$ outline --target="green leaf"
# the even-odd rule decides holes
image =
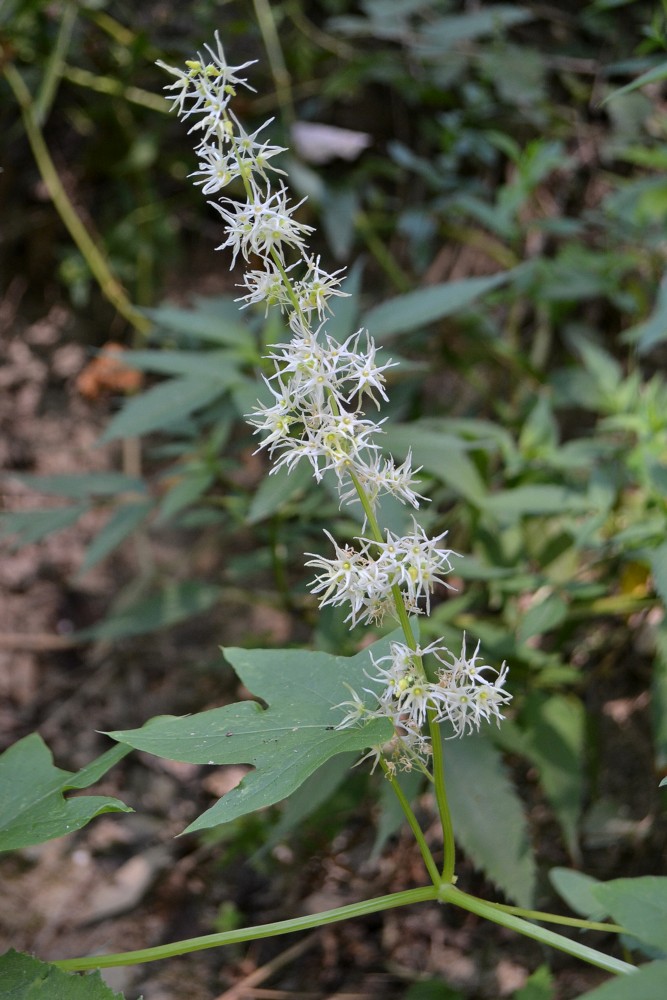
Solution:
[[[234,648],[223,651],[245,686],[269,705],[265,710],[255,701],[240,702],[185,718],[166,716],[150,720],[141,729],[108,734],[118,741],[168,759],[204,764],[246,763],[255,768],[243,781],[188,827],[188,833],[230,821],[286,798],[323,764],[337,754],[365,749],[391,738],[392,728],[388,720],[373,720],[362,727],[339,730],[335,728],[345,712],[337,706],[351,698],[347,684],[361,696],[369,683],[366,673],[371,663],[368,648],[350,658],[301,650],[250,650]],[[371,647],[376,658],[388,652],[390,636]]]
[[[599,346],[584,336],[579,336],[573,345],[575,350],[580,356],[588,372],[592,375],[600,390],[608,397],[612,397],[616,394],[623,379],[623,371],[619,362]]]
[[[201,462],[194,462],[178,471],[180,475],[162,499],[160,506],[160,521],[164,522],[175,516],[179,512],[199,499],[215,480],[216,473]]]
[[[651,676],[651,712],[653,724],[653,739],[655,744],[656,770],[663,770],[667,761],[667,623],[663,620],[656,630],[656,654]],[[659,787],[665,785],[663,779]]]
[[[620,975],[599,987],[580,996],[578,1000],[663,1000],[667,994],[667,961],[657,961],[646,964],[630,975]]]
[[[584,794],[585,711],[580,700],[574,696],[558,695],[545,696],[537,693],[528,697],[522,718],[525,723],[524,752],[539,770],[541,784],[554,810],[565,837],[568,849],[573,858],[579,858],[578,830]]]
[[[126,492],[146,493],[146,485],[142,479],[111,471],[77,475],[61,475],[43,476],[24,474],[12,474],[12,478],[39,493],[62,496],[74,499],[82,499],[96,495],[113,495]]]
[[[127,753],[127,749],[115,747],[76,774],[56,768],[53,764],[51,752],[38,734],[31,734],[13,745],[0,756],[0,851],[12,850],[59,837],[83,827],[95,817],[105,812],[131,812],[132,810],[117,799],[104,796],[88,796],[65,799],[63,793],[69,790],[89,787]]]
[[[53,965],[42,962],[28,955],[11,950],[0,956],[0,995],[8,1000],[123,1000],[123,995],[112,991],[102,980],[99,972],[85,975],[65,973]]]
[[[653,577],[654,586],[664,604],[667,605],[667,542],[665,542],[649,554],[649,560]]]
[[[215,375],[216,380],[227,385],[233,385],[238,379],[238,370],[234,356],[229,350],[209,351],[144,350],[127,352],[124,356],[124,363],[133,368],[167,375],[200,377],[209,380]]]
[[[591,891],[611,915],[614,921],[622,925],[625,931],[643,943],[667,953],[667,877],[647,876],[635,878],[625,878],[597,884]]]
[[[151,500],[142,502],[122,505],[115,510],[105,525],[88,547],[83,563],[78,574],[82,575],[104,558],[118,546],[138,525],[148,514],[153,506]]]
[[[538,603],[530,606],[521,619],[517,632],[517,640],[522,644],[532,637],[547,632],[561,624],[567,617],[568,605],[559,594],[551,593]]]
[[[298,494],[307,489],[312,480],[312,469],[305,463],[299,463],[292,473],[283,466],[263,479],[254,495],[249,508],[247,519],[248,524],[256,524],[280,511],[291,500]]]
[[[255,859],[263,856],[270,851],[316,810],[327,802],[342,783],[348,771],[355,764],[355,754],[341,754],[330,759],[304,782],[286,801],[279,819],[272,828],[266,840],[259,851],[254,855]]]
[[[207,380],[199,376],[187,376],[166,381],[127,401],[121,410],[111,421],[100,440],[103,444],[121,437],[142,435],[157,430],[163,430],[175,422],[204,407],[222,394],[226,389],[224,376],[218,378],[212,369]]]
[[[642,323],[635,326],[625,331],[620,339],[625,343],[635,344],[638,354],[642,355],[647,353],[656,345],[667,339],[667,283],[664,278],[659,288],[655,307],[650,317]]]
[[[200,299],[197,303],[199,308],[191,310],[168,306],[146,310],[147,315],[159,326],[197,339],[234,346],[244,346],[252,337],[251,330],[240,321],[238,305],[231,299]]]
[[[82,640],[97,639],[115,639],[128,636],[145,634],[160,628],[168,627],[211,608],[220,599],[220,587],[195,581],[169,582],[160,591],[132,604],[129,609],[121,609],[109,615],[101,622],[89,628],[76,632],[75,637]]]
[[[464,995],[438,979],[413,984],[404,995],[403,1000],[465,1000]]]
[[[499,519],[514,521],[525,515],[540,515],[570,513],[577,513],[591,509],[592,503],[588,496],[566,487],[547,484],[536,484],[516,487],[489,494],[484,498],[481,505],[486,512]]]
[[[663,62],[658,65],[653,67],[646,71],[630,83],[611,92],[602,102],[601,106],[618,97],[636,90],[648,84],[660,81],[667,78],[667,62]]]
[[[555,988],[553,978],[548,966],[542,965],[535,970],[529,977],[523,987],[514,994],[513,1000],[553,1000]]]
[[[420,467],[426,472],[443,482],[450,488],[473,503],[479,504],[486,498],[486,487],[476,467],[466,453],[469,444],[460,438],[440,432],[436,429],[423,428],[419,421],[409,424],[388,426],[383,441],[384,448],[396,456],[405,458],[409,450],[412,450],[413,467]]]
[[[410,332],[464,309],[481,296],[505,284],[511,276],[511,272],[504,272],[489,277],[471,278],[437,285],[396,297],[370,310],[363,319],[363,326],[368,328],[372,336],[384,341],[401,333]]]
[[[16,536],[16,544],[24,545],[39,541],[50,534],[64,529],[75,523],[89,509],[87,505],[71,505],[64,507],[57,507],[45,509],[21,511],[0,514],[0,537]]]
[[[427,31],[419,35],[414,47],[422,55],[438,56],[461,43],[491,34],[496,35],[503,29],[534,19],[536,15],[526,8],[511,4],[495,4],[487,9],[476,10],[468,13],[444,16],[429,24]]]
[[[601,884],[599,880],[581,872],[558,867],[550,870],[549,879],[554,888],[574,912],[589,920],[598,922],[608,919],[609,911],[600,901],[594,892],[595,887]]]
[[[530,907],[533,900],[536,872],[521,800],[507,777],[499,752],[487,738],[481,735],[470,735],[460,739],[451,739],[445,742],[445,769],[449,799],[457,842],[471,859],[508,897],[524,907]]]

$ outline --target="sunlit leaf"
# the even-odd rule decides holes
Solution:
[[[648,353],[655,346],[667,340],[667,280],[663,279],[659,287],[658,294],[654,310],[647,320],[625,331],[621,339],[626,343],[635,344],[637,351],[640,355]]]
[[[273,474],[266,476],[259,485],[252,499],[247,517],[248,523],[255,524],[275,514],[297,495],[307,489],[312,480],[312,471],[305,463],[301,463],[291,472],[282,467]]]
[[[552,974],[548,966],[542,965],[535,970],[528,978],[524,986],[513,995],[513,1000],[553,1000],[554,994],[555,986]]]
[[[421,55],[437,55],[461,43],[492,34],[498,33],[503,29],[532,20],[536,15],[525,7],[509,4],[495,4],[485,9],[473,10],[468,13],[449,15],[430,22],[426,31],[418,36],[415,47]]]
[[[535,484],[502,490],[488,495],[482,500],[482,507],[488,513],[504,521],[514,520],[526,515],[536,515],[559,514],[569,512],[581,512],[591,509],[591,501],[586,495],[564,486],[545,484]]]
[[[555,628],[567,619],[568,603],[558,594],[553,593],[546,596],[543,600],[531,605],[521,619],[517,632],[517,638],[520,643],[524,643],[533,636],[541,635]]]

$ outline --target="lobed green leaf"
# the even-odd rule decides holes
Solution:
[[[123,1000],[123,995],[112,991],[102,980],[99,972],[84,975],[67,973],[52,965],[25,954],[11,950],[0,956],[0,995],[10,1000]]]
[[[50,750],[38,734],[31,734],[13,745],[0,756],[0,851],[12,850],[36,844],[65,835],[81,828],[98,815],[109,812],[132,812],[131,808],[114,798],[105,796],[63,797],[66,791],[90,786],[128,753],[127,748],[116,746],[76,774],[54,767]]]
[[[244,685],[269,706],[263,709],[256,701],[241,702],[183,718],[167,716],[150,720],[141,729],[109,733],[113,739],[164,758],[201,764],[248,764],[254,768],[243,781],[188,827],[187,833],[225,823],[286,798],[334,755],[358,751],[386,742],[394,731],[386,719],[372,720],[363,726],[339,730],[335,728],[345,714],[340,705],[351,698],[347,684],[362,697],[369,682],[366,673],[371,664],[369,648],[350,658],[302,650],[251,650],[236,648],[223,650]],[[388,653],[389,637],[371,647],[375,656]]]

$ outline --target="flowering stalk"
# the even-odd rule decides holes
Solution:
[[[444,547],[446,532],[430,538],[413,517],[411,529],[403,536],[382,530],[377,518],[378,501],[387,494],[417,510],[424,499],[418,492],[410,453],[400,466],[384,455],[378,441],[383,421],[368,418],[362,404],[387,402],[386,373],[395,363],[382,359],[369,332],[360,329],[341,344],[325,332],[331,297],[343,295],[340,271],[326,272],[307,247],[312,228],[298,219],[301,203],[291,204],[285,184],[271,179],[280,172],[273,159],[285,150],[261,137],[271,120],[249,135],[229,107],[238,87],[250,87],[242,73],[251,63],[228,66],[218,34],[215,43],[182,70],[160,64],[175,78],[167,87],[178,114],[198,137],[198,168],[192,175],[205,194],[214,196],[234,180],[242,185],[245,201],[222,196],[212,203],[224,223],[224,237],[218,248],[231,253],[231,268],[241,259],[248,265],[240,286],[242,307],[257,304],[281,309],[292,333],[291,341],[273,347],[274,375],[264,379],[271,402],[258,405],[247,418],[273,461],[273,473],[284,467],[289,473],[304,460],[318,483],[327,472],[335,477],[341,505],[360,503],[363,514],[362,533],[350,544],[340,545],[327,530],[334,555],[308,554],[307,565],[316,572],[310,588],[321,606],[345,607],[349,624],[380,624],[388,614],[399,620],[405,642],[391,642],[389,655],[372,661],[371,687],[342,705],[338,729],[362,725],[374,718],[390,719],[395,737],[365,755],[390,778],[411,826],[417,824],[394,779],[398,770],[421,769],[433,782],[445,840],[444,881],[454,880],[454,840],[445,787],[442,736],[443,725],[459,737],[488,721],[500,721],[510,697],[504,688],[508,667],[497,670],[479,661],[479,643],[470,656],[464,635],[461,653],[452,653],[440,639],[420,647],[409,617],[430,612],[432,592],[446,582],[456,553]],[[417,837],[432,879],[440,881],[423,838]]]

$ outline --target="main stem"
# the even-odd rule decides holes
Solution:
[[[311,930],[328,924],[409,904],[437,900],[438,888],[431,886],[421,888],[407,890],[301,917],[230,931],[193,938],[145,949],[109,955],[98,955],[57,961],[53,963],[65,971],[79,971],[141,964],[221,946],[258,940],[298,931]]]

